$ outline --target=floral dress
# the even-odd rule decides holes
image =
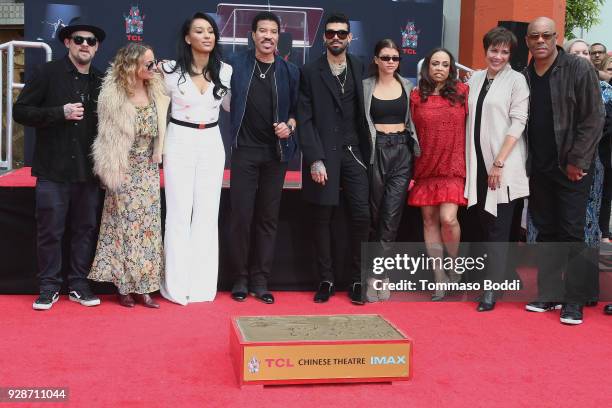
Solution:
[[[134,142],[129,153],[129,169],[124,183],[117,192],[106,191],[99,238],[95,258],[88,278],[97,281],[112,282],[117,287],[120,294],[136,293],[141,294],[149,293],[159,290],[164,264],[161,225],[159,165],[151,162],[154,141],[158,134],[157,121],[157,111],[154,103],[143,107],[136,107],[136,133]]]

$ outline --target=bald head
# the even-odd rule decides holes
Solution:
[[[556,32],[556,22],[548,17],[541,16],[543,17],[538,17],[529,23],[527,30],[528,33],[532,31],[544,32],[545,31],[552,32]]]
[[[540,63],[553,62],[557,54],[556,43],[557,37],[555,21],[547,17],[538,17],[530,23],[527,30],[526,41],[528,47],[536,63]]]

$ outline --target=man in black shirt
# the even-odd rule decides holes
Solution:
[[[62,242],[67,220],[70,224],[71,238],[70,268],[68,275],[69,299],[86,306],[100,305],[100,300],[90,290],[87,278],[90,269],[96,242],[97,218],[100,200],[100,189],[92,171],[91,147],[97,132],[97,102],[102,74],[90,65],[100,43],[106,37],[103,29],[90,25],[78,23],[64,27],[57,36],[66,46],[68,53],[63,59],[47,63],[37,69],[22,91],[14,106],[13,117],[16,122],[37,128],[32,173],[37,178],[36,191],[37,254],[41,294],[32,306],[37,310],[48,310],[58,299],[62,281]]]
[[[368,241],[369,225],[368,182],[366,165],[369,161],[371,147],[364,112],[362,79],[363,67],[358,59],[347,53],[347,47],[352,38],[349,20],[345,15],[335,14],[328,17],[325,24],[326,54],[303,67],[298,112],[300,127],[300,144],[304,157],[303,191],[305,199],[313,204],[312,209],[315,251],[320,282],[314,298],[314,302],[326,302],[335,291],[335,278],[332,269],[331,244],[331,222],[334,211],[338,205],[341,187],[349,209],[351,229],[350,238],[351,257],[350,262],[351,269],[349,295],[352,303],[363,304],[361,277],[361,243]]]
[[[583,319],[582,307],[592,294],[591,278],[581,271],[586,260],[584,256],[584,231],[589,190],[592,183],[593,161],[597,145],[602,133],[604,114],[597,76],[591,65],[583,59],[564,53],[562,48],[556,46],[557,35],[554,21],[542,16],[529,24],[526,40],[533,58],[524,72],[531,89],[530,114],[527,130],[529,152],[527,167],[530,178],[529,209],[538,233],[537,241],[547,243],[538,247],[538,300],[527,305],[526,310],[534,312],[543,312],[562,308],[560,321],[565,324],[581,324]]]
[[[232,298],[237,301],[245,301],[248,292],[264,303],[274,303],[273,294],[267,289],[273,261],[280,203],[287,165],[295,152],[294,130],[296,125],[295,113],[299,83],[299,71],[296,66],[275,55],[280,29],[280,22],[277,16],[269,12],[260,12],[252,21],[252,35],[255,49],[235,55],[230,62],[233,68],[231,83],[231,123],[233,142],[231,162],[231,183],[230,187],[231,209],[230,229],[232,238],[231,255],[233,278]]]

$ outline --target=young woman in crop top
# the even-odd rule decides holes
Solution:
[[[399,75],[400,52],[397,46],[391,39],[383,39],[376,44],[374,57],[371,66],[371,76],[363,81],[365,112],[374,148],[370,160],[370,204],[372,219],[372,240],[380,243],[384,250],[384,243],[395,241],[405,202],[412,171],[413,153],[418,154],[418,143],[415,133],[410,130],[412,126],[408,100],[412,87],[411,82]],[[388,299],[389,291],[375,291],[371,282],[367,284],[366,299],[371,302]]]

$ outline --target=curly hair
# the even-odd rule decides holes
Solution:
[[[153,51],[152,47],[148,45],[140,43],[130,43],[119,49],[112,62],[111,61],[110,71],[113,81],[117,83],[120,88],[124,89],[127,95],[131,95],[136,81],[136,72],[138,69],[140,64],[140,60],[148,49],[149,50]],[[145,86],[149,86],[149,80],[145,81]]]
[[[439,93],[442,97],[450,101],[451,105],[458,103],[462,106],[465,102],[465,95],[457,93],[457,86],[458,82],[457,75],[457,70],[454,57],[446,48],[435,48],[426,56],[420,70],[419,91],[422,102],[426,102],[428,98],[435,91],[436,85],[435,81],[429,76],[429,68],[433,55],[439,52],[445,52],[449,57],[449,75]]]

